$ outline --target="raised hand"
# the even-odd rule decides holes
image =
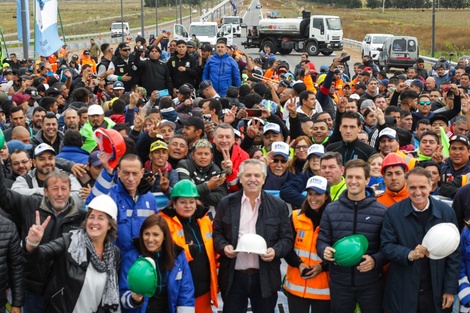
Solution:
[[[49,222],[52,216],[48,216],[45,221],[41,224],[39,211],[35,212],[36,219],[36,223],[31,226],[28,232],[28,235],[26,239],[27,247],[28,251],[31,251],[38,246],[43,237],[45,229],[46,229]]]
[[[170,182],[168,178],[169,173],[168,171],[164,174],[162,174],[161,170],[158,171],[160,178],[160,187],[162,192],[167,192],[169,188],[170,184]]]
[[[233,170],[233,163],[231,160],[230,151],[227,149],[222,149],[222,152],[224,160],[221,163],[221,165],[222,169],[227,171],[227,176],[229,176],[232,174]]]

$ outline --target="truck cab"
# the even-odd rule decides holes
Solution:
[[[129,23],[124,21],[115,21],[117,22],[113,22],[110,28],[111,34],[111,38],[118,37],[126,36],[130,36],[130,32]],[[124,34],[123,32],[124,30]]]
[[[318,43],[318,48],[311,44],[309,45],[312,41],[307,44],[307,52],[310,55],[314,55],[319,53],[315,50],[320,48],[320,52],[324,55],[330,55],[334,51],[342,50],[343,34],[342,26],[340,18],[337,16],[319,15],[315,15],[310,18],[309,33],[309,39],[315,38]]]
[[[186,41],[190,40],[191,35],[195,34],[197,38],[200,42],[201,46],[205,44],[209,44],[213,47],[216,47],[217,38],[222,37],[227,38],[227,44],[232,46],[233,42],[233,24],[225,24],[219,29],[216,22],[194,22],[190,24],[189,33],[183,25],[179,24],[175,24],[173,31],[175,40],[179,40],[182,39]]]
[[[219,27],[221,27],[226,24],[232,24],[233,26],[233,32],[234,36],[239,37],[241,37],[241,25],[243,21],[243,19],[239,16],[225,16],[221,18],[219,25]]]

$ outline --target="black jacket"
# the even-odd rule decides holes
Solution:
[[[196,59],[192,57],[187,53],[184,57],[180,58],[175,55],[168,60],[166,64],[169,70],[171,79],[172,79],[173,88],[178,88],[182,85],[186,83],[190,83],[191,85],[195,86],[196,79],[197,75],[197,64]],[[182,66],[187,69],[184,71],[179,71],[178,68]]]
[[[369,145],[362,142],[356,138],[354,141],[348,143],[343,141],[331,143],[326,146],[326,151],[330,152],[336,152],[340,153],[343,159],[343,165],[345,165],[347,161],[354,159],[361,159],[367,162],[370,156],[376,153],[375,149]]]
[[[141,63],[141,70],[140,85],[146,89],[148,94],[150,94],[155,90],[162,90],[167,89],[171,94],[172,90],[172,82],[169,74],[169,70],[165,63],[164,63],[159,60],[148,60]]]
[[[35,211],[39,210],[41,223],[50,215],[51,219],[45,231],[41,243],[46,243],[59,237],[61,234],[80,227],[85,218],[86,212],[78,208],[71,197],[69,199],[69,205],[64,215],[57,216],[51,208],[50,202],[44,197],[37,195],[24,195],[7,189],[4,184],[3,169],[3,163],[0,167],[0,205],[7,213],[12,215],[16,220],[20,221],[21,228],[18,232],[22,240],[26,237],[31,226],[36,224]],[[33,260],[25,262],[25,268],[26,290],[42,295],[43,290],[48,278],[51,267],[51,263],[40,263]]]
[[[288,216],[289,212],[286,204],[281,200],[262,191],[260,196],[261,200],[256,227],[256,233],[266,239],[267,247],[275,249],[275,258],[270,262],[265,262],[259,259],[259,271],[262,297],[268,297],[279,290],[281,284],[280,259],[284,257],[293,247],[293,230]],[[216,252],[220,254],[219,263],[220,261],[218,280],[221,291],[225,293],[229,292],[233,282],[236,258],[231,259],[224,255],[224,246],[231,245],[235,248],[237,247],[239,230],[241,202],[243,194],[243,189],[223,198],[219,203],[213,225],[213,236]]]
[[[45,302],[45,312],[52,313],[58,313],[73,312],[75,306],[79,296],[85,280],[86,272],[88,266],[90,262],[90,254],[88,251],[87,263],[78,264],[72,258],[69,252],[67,251],[70,245],[72,233],[65,233],[59,238],[48,243],[41,245],[30,254],[28,255],[28,259],[32,259],[36,262],[41,263],[41,261],[46,262],[54,260],[53,272],[44,294]],[[114,247],[115,258],[114,262],[116,269],[116,277],[119,273],[120,261],[120,248]],[[119,280],[117,276],[115,281]],[[111,311],[102,311],[105,312],[113,312]]]
[[[133,87],[140,82],[140,71],[139,69],[141,65],[140,58],[130,54],[128,61],[124,61],[120,55],[115,57],[114,57],[112,61],[115,68],[115,72],[114,75],[121,76],[126,74],[132,78],[132,79],[126,82],[122,81],[124,85],[126,92],[130,92]]]
[[[380,248],[380,238],[383,220],[387,208],[376,200],[375,196],[371,188],[366,189],[368,196],[360,201],[352,201],[347,198],[347,191],[342,193],[338,201],[331,202],[326,208],[322,216],[319,235],[317,241],[317,253],[319,257],[323,259],[324,251],[327,247],[333,246],[336,242],[344,237],[354,234],[361,234],[368,238],[369,246],[366,254],[370,255],[375,261],[375,268],[371,271],[362,273],[357,270],[356,266],[349,267],[345,267],[330,263],[329,267],[331,280],[342,285],[349,286],[362,286],[373,283],[381,279],[382,272],[382,268],[385,263]]]
[[[19,307],[23,306],[24,300],[24,285],[23,260],[19,237],[15,225],[10,221],[0,215],[0,298],[0,312],[5,312],[5,306],[7,302],[6,293],[7,281],[12,294],[12,306]]]

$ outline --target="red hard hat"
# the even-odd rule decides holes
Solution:
[[[124,139],[120,133],[114,129],[110,129],[98,128],[94,133],[94,138],[98,144],[100,151],[102,151],[113,154],[113,157],[109,161],[109,165],[113,168],[115,168],[119,162],[120,158],[123,156],[126,151],[126,147]]]
[[[406,172],[408,171],[408,167],[404,159],[399,155],[395,153],[389,153],[384,159],[382,164],[381,171],[382,175],[384,175],[384,170],[385,172],[386,167],[391,166],[402,166]]]

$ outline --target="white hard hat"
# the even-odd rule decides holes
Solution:
[[[267,245],[265,239],[261,236],[257,234],[244,234],[238,241],[237,247],[235,251],[233,252],[241,252],[252,253],[262,255],[262,254],[266,254],[267,250]]]
[[[423,239],[422,244],[429,252],[429,258],[431,259],[438,260],[447,257],[457,249],[460,243],[460,235],[457,227],[452,223],[441,223],[432,227],[426,234]]]
[[[100,195],[96,197],[88,204],[88,208],[91,209],[103,212],[109,215],[112,219],[116,221],[117,219],[117,206],[113,199],[110,196],[106,195]]]

